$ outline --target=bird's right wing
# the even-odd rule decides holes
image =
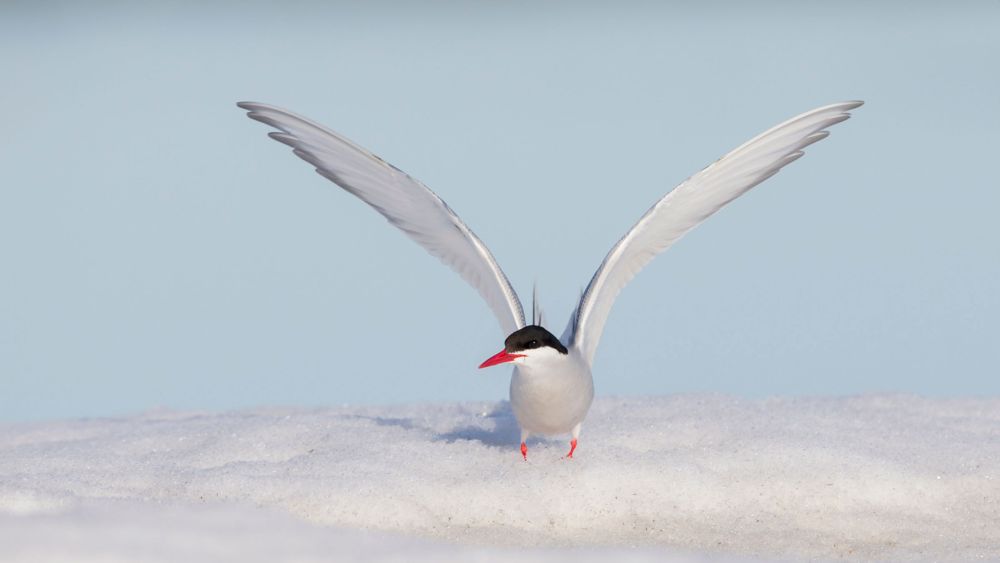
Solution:
[[[863,104],[858,101],[833,104],[818,108],[795,117],[768,130],[735,149],[706,168],[684,181],[656,203],[611,250],[593,277],[582,297],[564,340],[580,349],[588,361],[592,361],[610,310],[619,292],[644,266],[688,232],[731,201],[778,172],[781,168],[802,156],[805,147],[824,138],[829,134],[825,129],[850,117],[849,111]]]
[[[506,336],[525,326],[522,306],[509,281],[486,246],[449,207],[444,201],[423,184],[338,134],[314,122],[277,107],[251,102],[239,102],[238,106],[248,111],[248,117],[279,129],[268,136],[293,148],[294,154],[316,167],[317,172],[368,204],[430,253],[452,268],[481,295],[498,319]]]

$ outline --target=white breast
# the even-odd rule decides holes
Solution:
[[[547,347],[529,351],[526,357],[516,361],[510,387],[510,401],[513,412],[521,428],[535,434],[561,434],[568,433],[585,418],[593,399],[594,391],[590,367],[578,350],[572,347],[566,355]]]

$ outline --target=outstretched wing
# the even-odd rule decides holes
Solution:
[[[619,292],[644,266],[688,232],[728,203],[776,173],[783,167],[802,156],[804,148],[828,136],[826,128],[850,118],[849,111],[863,104],[859,100],[829,105],[802,114],[772,128],[747,142],[680,184],[655,204],[610,251],[590,282],[579,303],[571,336],[565,339],[579,348],[591,363],[611,308]]]
[[[522,306],[509,281],[486,246],[449,207],[444,201],[423,184],[364,149],[325,127],[280,108],[252,102],[239,102],[238,106],[248,111],[248,116],[280,131],[268,133],[270,137],[291,147],[296,155],[316,167],[317,172],[368,204],[430,253],[452,268],[482,296],[498,319],[506,335],[525,326]]]

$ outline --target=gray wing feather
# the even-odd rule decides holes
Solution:
[[[269,133],[270,137],[291,147],[296,155],[315,167],[317,172],[367,203],[408,236],[454,270],[480,294],[498,319],[506,335],[525,326],[522,306],[509,281],[488,249],[443,200],[423,184],[338,134],[307,119],[277,107],[251,102],[240,102],[238,106],[248,111],[249,117],[280,130]]]
[[[859,100],[824,106],[802,114],[776,126],[750,140],[683,182],[656,203],[611,250],[593,277],[583,295],[576,311],[572,331],[564,338],[580,349],[588,361],[592,361],[606,321],[615,299],[625,285],[657,255],[667,249],[685,234],[731,201],[778,172],[781,168],[803,156],[802,149],[828,136],[826,129],[849,118],[849,111],[863,104]]]

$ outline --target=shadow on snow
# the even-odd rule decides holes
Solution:
[[[440,432],[411,418],[356,415],[350,417],[368,420],[380,426],[389,426],[401,428],[405,430],[416,430],[433,434],[432,441],[448,442],[467,441],[478,442],[489,447],[506,449],[516,446],[520,441],[520,430],[508,401],[499,402],[491,411],[476,417],[477,424],[469,424],[457,427],[445,432]],[[539,436],[532,436],[528,443],[546,443],[552,440]]]
[[[520,430],[508,401],[500,403],[484,416],[481,420],[493,420],[493,429],[477,425],[468,425],[457,428],[449,432],[441,433],[435,437],[435,441],[455,442],[460,440],[477,441],[487,446],[508,448],[520,442]]]

